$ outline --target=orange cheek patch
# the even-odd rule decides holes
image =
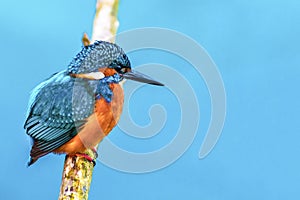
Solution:
[[[116,73],[117,73],[115,69],[109,68],[105,67],[107,68],[99,68],[100,73],[101,72],[106,76],[111,76],[115,74]]]

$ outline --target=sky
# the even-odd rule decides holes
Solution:
[[[300,128],[298,114],[300,110],[300,94],[298,90],[300,73],[300,26],[300,2],[296,0],[254,0],[250,1],[242,0],[197,0],[175,1],[159,0],[145,1],[121,0],[119,7],[119,33],[137,28],[154,27],[165,28],[187,36],[205,49],[204,57],[209,55],[215,64],[222,78],[226,94],[226,117],[221,135],[215,147],[205,158],[199,159],[199,150],[209,127],[212,113],[211,97],[204,77],[199,74],[188,61],[169,52],[151,49],[145,49],[128,53],[129,57],[134,68],[145,64],[156,63],[168,66],[182,76],[192,90],[194,96],[188,96],[188,99],[196,98],[200,117],[188,115],[188,120],[197,122],[198,126],[191,144],[176,161],[156,170],[146,173],[137,173],[125,172],[98,161],[94,171],[89,199],[146,199],[201,199],[206,200],[299,199],[300,170],[299,152]],[[54,1],[28,0],[19,2],[3,0],[0,4],[0,47],[1,69],[0,89],[2,93],[0,119],[2,131],[0,174],[0,199],[57,199],[59,192],[64,159],[63,155],[47,155],[31,167],[26,167],[30,148],[30,144],[23,128],[30,91],[38,84],[54,73],[65,69],[71,60],[82,48],[81,37],[85,31],[91,36],[95,5],[95,1]],[[143,85],[130,97],[124,110],[129,110],[136,127],[146,127],[152,122],[150,109],[154,105],[160,105],[160,111],[152,116],[160,118],[157,122],[166,121],[158,132],[152,137],[140,138],[144,133],[134,133],[137,137],[130,135],[131,126],[115,128],[107,139],[126,151],[140,153],[154,152],[160,150],[177,136],[182,116],[183,101],[176,92],[169,90],[168,86],[161,88]],[[148,67],[148,72],[162,82],[169,83],[176,78],[162,69]],[[131,84],[129,80],[124,86],[125,97]],[[184,104],[191,110],[198,110],[191,104]],[[178,82],[179,91],[183,84]],[[122,158],[122,163],[127,162],[126,158]],[[152,160],[146,160],[151,164]]]

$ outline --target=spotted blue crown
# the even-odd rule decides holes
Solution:
[[[69,65],[67,69],[68,73],[76,74],[83,73],[88,73],[97,71],[100,68],[107,67],[118,64],[118,62],[122,61],[123,62],[129,62],[127,63],[130,67],[130,63],[126,55],[122,49],[122,48],[115,44],[103,41],[96,41],[96,42],[88,46],[83,47],[83,48],[73,59]],[[123,61],[124,57],[127,61]]]

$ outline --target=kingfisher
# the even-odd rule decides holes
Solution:
[[[66,69],[54,74],[34,88],[30,96],[26,120],[24,126],[26,134],[30,136],[32,143],[28,165],[29,166],[36,162],[40,158],[50,153],[74,155],[81,155],[91,161],[84,153],[87,149],[93,149],[116,126],[122,112],[124,97],[124,93],[120,83],[125,79],[129,79],[145,83],[159,86],[163,86],[163,84],[146,75],[132,69],[130,61],[122,48],[115,44],[103,41],[98,41],[83,47],[81,51],[74,57]]]

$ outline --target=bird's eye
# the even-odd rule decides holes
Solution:
[[[117,71],[118,73],[123,74],[127,72],[127,69],[123,67],[124,68],[118,68]]]
[[[126,73],[126,68],[121,68],[120,72],[121,70],[121,73]]]

